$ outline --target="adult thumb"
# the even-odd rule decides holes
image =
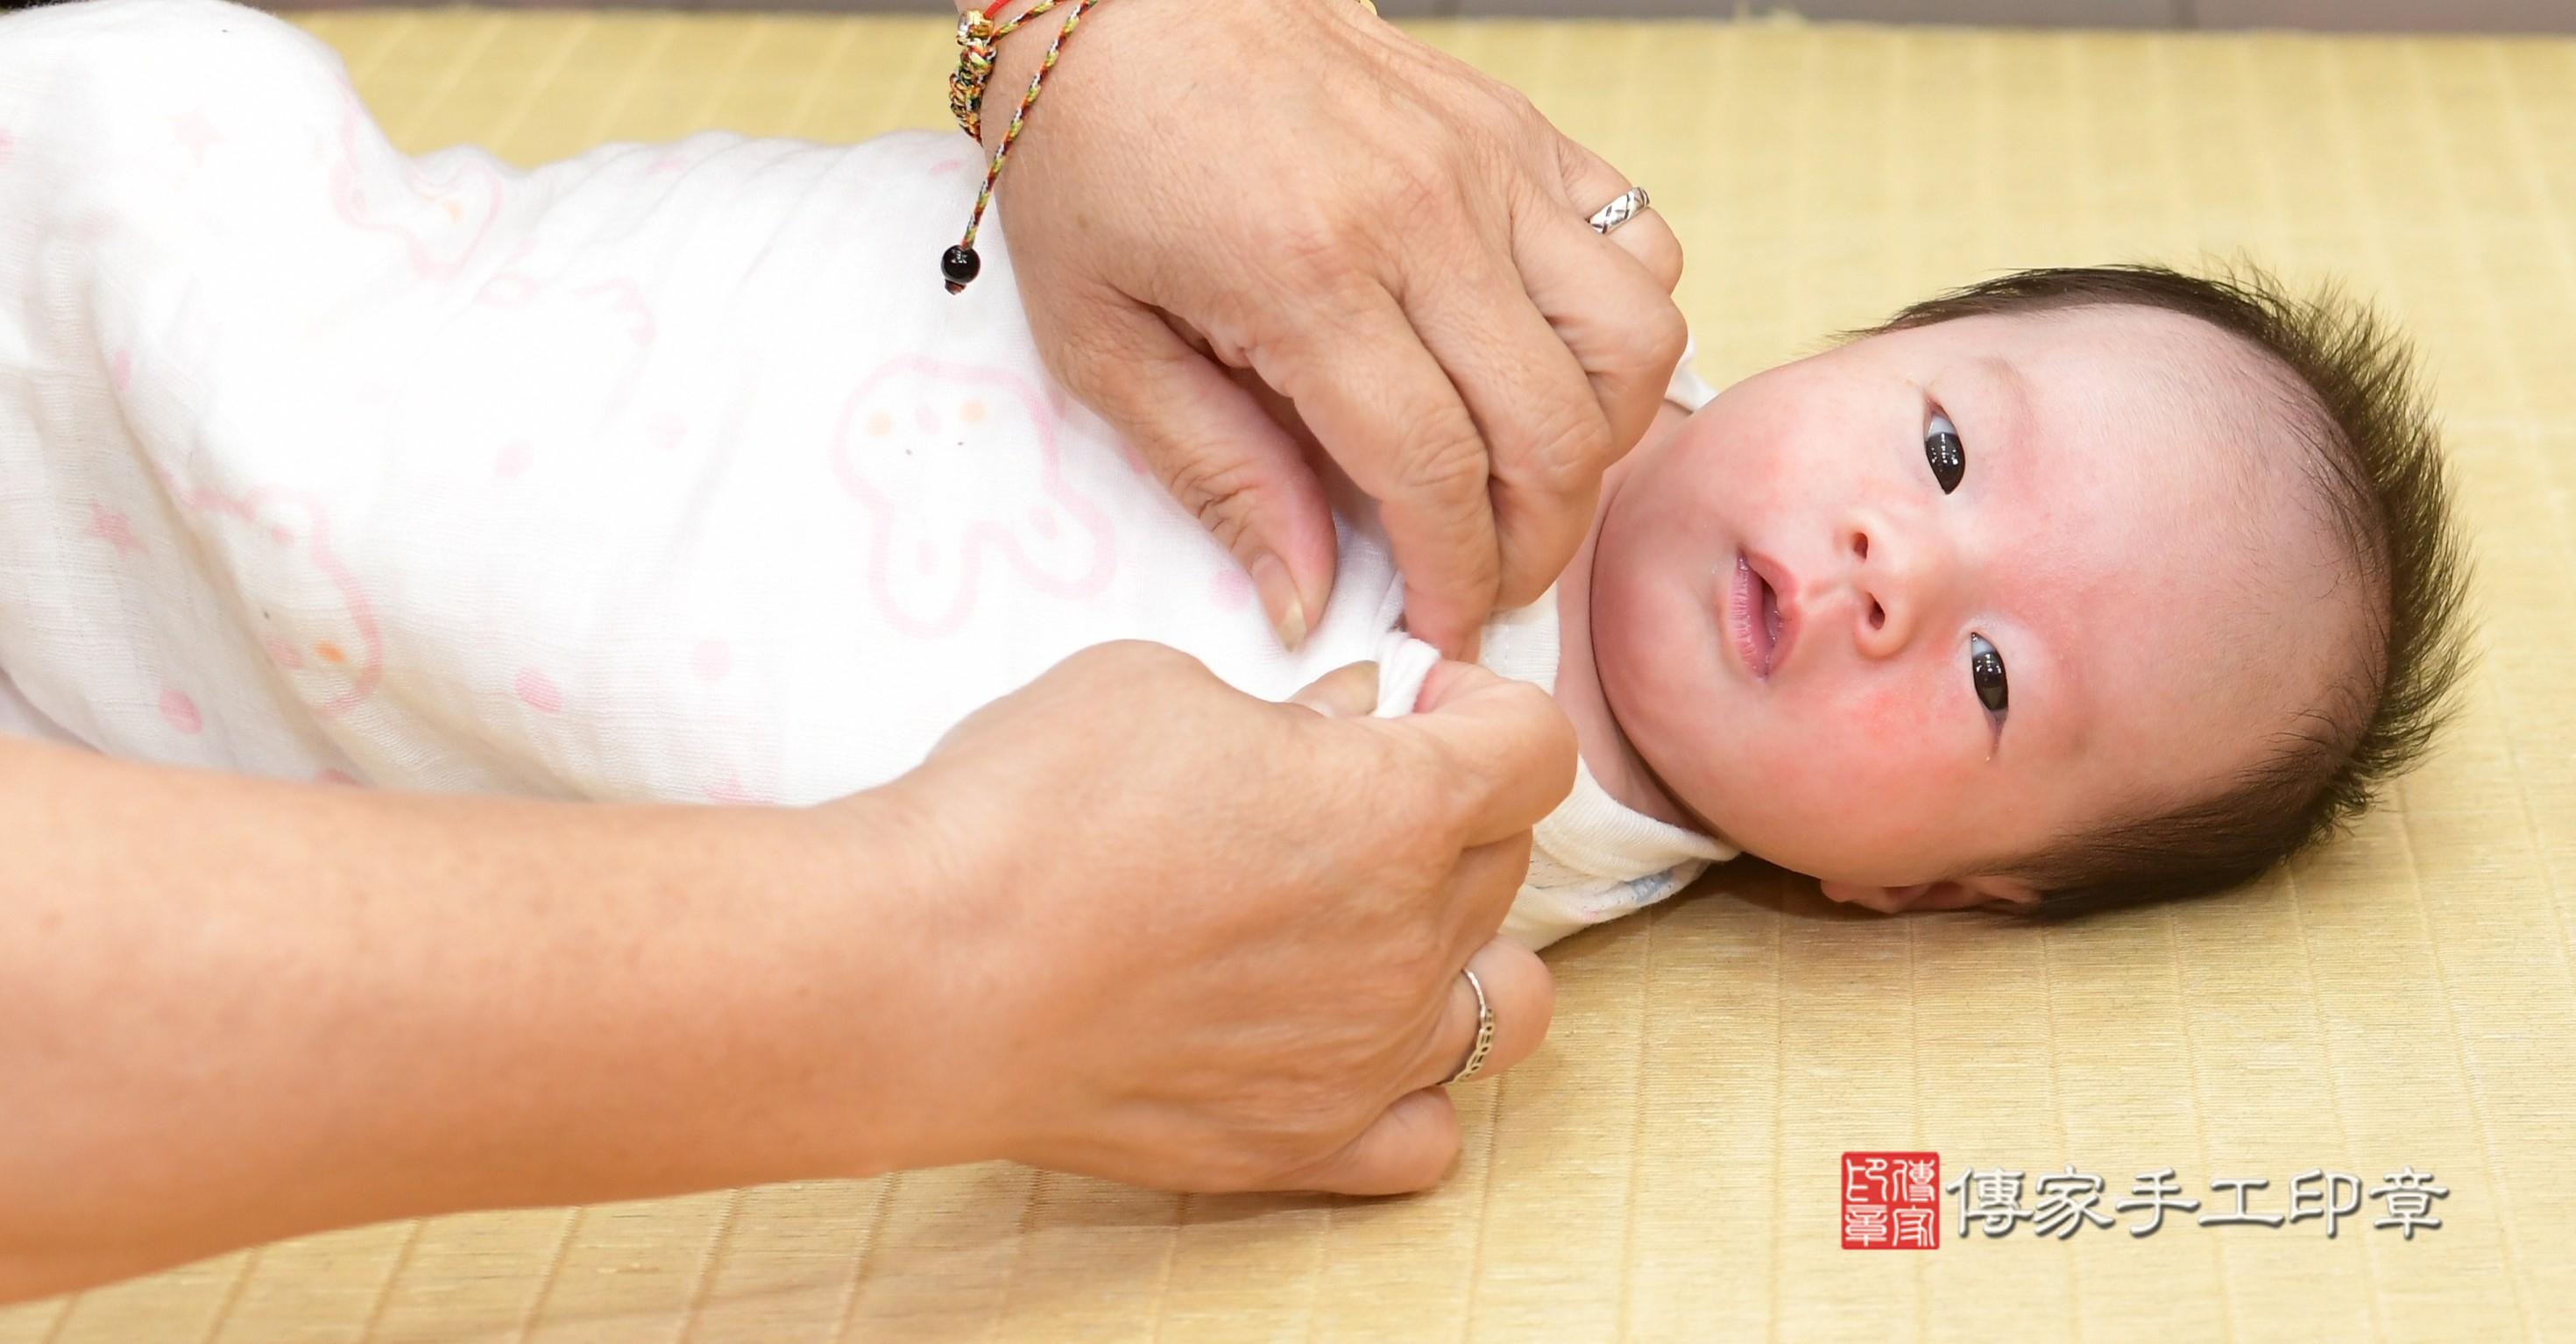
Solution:
[[[1360,662],[1344,666],[1316,680],[1290,697],[1289,702],[1305,706],[1327,717],[1344,718],[1368,717],[1374,714],[1379,696],[1379,668],[1375,662]]]
[[[1073,316],[1083,339],[1058,344],[1066,353],[1057,372],[1067,387],[1122,434],[1170,493],[1231,551],[1248,576],[1284,646],[1295,649],[1319,620],[1331,593],[1338,543],[1322,482],[1294,439],[1226,370],[1183,338],[1161,315],[1119,297],[1085,306]]]
[[[1430,670],[1406,727],[1429,737],[1444,752],[1452,788],[1467,802],[1472,820],[1467,833],[1474,844],[1491,843],[1530,829],[1568,796],[1574,782],[1579,748],[1576,733],[1560,706],[1538,686],[1503,677],[1478,665],[1443,661]]]

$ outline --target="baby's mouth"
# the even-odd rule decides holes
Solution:
[[[1739,654],[1756,679],[1768,680],[1777,643],[1780,618],[1773,590],[1741,553],[1736,557],[1730,616]]]
[[[1736,559],[1731,594],[1729,618],[1739,655],[1756,680],[1767,681],[1779,661],[1785,622],[1778,592],[1751,559],[1740,551]]]

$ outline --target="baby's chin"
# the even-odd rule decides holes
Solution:
[[[1665,652],[1652,631],[1596,631],[1596,667],[1605,685],[1619,680],[1619,691],[1602,697],[1603,714],[1636,762],[1637,774],[1626,793],[1602,780],[1625,805],[1707,835],[1749,857],[1805,877],[1836,871],[1830,845],[1820,849],[1816,838],[1829,837],[1846,828],[1846,819],[1781,816],[1781,796],[1760,782],[1777,774],[1710,721],[1723,707],[1710,697],[1668,693],[1659,696],[1619,677],[1618,662],[1624,658],[1652,659]],[[1661,702],[1661,712],[1639,712],[1636,701]],[[1586,760],[1600,776],[1599,764],[1587,750]]]

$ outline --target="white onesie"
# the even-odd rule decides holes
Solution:
[[[610,799],[805,804],[883,783],[911,769],[954,722],[1088,644],[1140,637],[1184,649],[1241,690],[1276,700],[1345,662],[1381,660],[1384,713],[1409,713],[1432,651],[1399,632],[1402,588],[1367,500],[1336,488],[1341,564],[1330,604],[1301,650],[1281,651],[1238,567],[1110,431],[1048,378],[1027,331],[997,220],[986,219],[984,280],[951,297],[934,265],[972,201],[981,161],[962,135],[907,131],[848,147],[705,133],[669,146],[616,145],[525,173],[467,147],[409,159],[389,147],[326,46],[269,16],[212,0],[99,0],[0,17],[0,730],[66,737],[114,754],[296,778]],[[1586,774],[1547,823],[1507,932],[1534,946],[1662,897],[1734,850],[1617,805]],[[1489,666],[1551,687],[1557,639],[1552,601],[1498,619],[1485,639]],[[1684,368],[1674,394],[1696,407],[1709,393]]]

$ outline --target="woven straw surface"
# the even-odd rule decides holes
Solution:
[[[1423,23],[1417,33],[1527,90],[1554,119],[1650,187],[1691,251],[1682,297],[1714,381],[1745,375],[1938,287],[2006,267],[2246,251],[2300,279],[2331,272],[2381,300],[2416,336],[2438,383],[2479,559],[2482,664],[2442,753],[2349,841],[2234,898],[2042,931],[1969,917],[1851,918],[1768,869],[1722,872],[1704,893],[1559,946],[1560,1021],[1546,1051],[1495,1085],[1461,1090],[1465,1156],[1445,1187],[1421,1199],[1175,1198],[997,1165],[605,1207],[437,1219],[310,1237],[0,1314],[0,1341],[818,1341],[838,1339],[1538,1339],[2404,1338],[2484,1341],[2576,1337],[2576,666],[2576,48],[2571,42],[2011,32],[1741,24]],[[939,121],[949,24],[919,19],[378,11],[310,16],[401,145],[479,141],[522,163],[713,126],[835,140]],[[2254,1209],[2279,1214],[2297,1173],[2428,1171],[2451,1192],[2412,1241],[2368,1226],[2382,1200],[2342,1228],[2206,1226],[2180,1214],[2149,1238],[2085,1225],[2070,1238],[1960,1236],[1950,1195],[1938,1252],[1839,1250],[1838,1156],[1846,1150],[1938,1150],[1945,1167],[2099,1174],[2106,1211],[2141,1172],[2170,1167],[2207,1212],[2232,1206],[2213,1178],[2266,1178]]]

